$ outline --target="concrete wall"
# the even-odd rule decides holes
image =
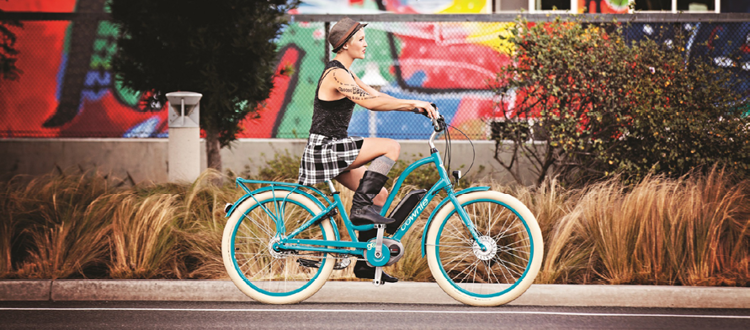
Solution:
[[[87,139],[0,139],[0,177],[5,178],[19,174],[39,175],[49,173],[58,167],[62,169],[77,167],[87,170],[95,168],[122,178],[129,176],[137,183],[149,181],[158,182],[166,182],[168,177],[168,139]],[[241,139],[221,151],[224,169],[230,169],[238,174],[249,167],[252,173],[265,166],[266,160],[272,159],[276,153],[288,152],[293,155],[302,155],[306,140],[301,139]],[[469,175],[476,174],[480,166],[486,167],[481,175],[490,177],[497,182],[506,183],[513,182],[512,177],[493,160],[495,143],[491,141],[473,141],[476,154],[474,166]],[[464,173],[472,161],[472,147],[468,141],[452,141],[452,169],[458,169],[462,164]],[[429,155],[429,148],[426,140],[401,140],[402,159],[411,160]],[[201,139],[201,171],[206,169],[205,145]],[[435,142],[442,156],[444,149],[444,142]],[[531,183],[531,173],[525,173],[524,177]]]

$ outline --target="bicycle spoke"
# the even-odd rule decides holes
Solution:
[[[469,250],[469,251],[456,255],[444,262],[444,264],[448,264],[452,263],[458,259],[459,258],[463,258],[467,256],[471,256],[473,255],[473,251]],[[442,256],[441,259],[442,261]]]
[[[477,274],[478,266],[481,262],[481,261],[482,260],[478,259],[470,266],[472,266],[473,272],[472,283],[476,283],[476,278]]]
[[[523,274],[514,270],[520,268],[524,268],[511,262],[508,262],[502,259],[498,259],[496,258],[497,261],[504,266],[503,269],[507,269],[507,270],[515,272],[518,276],[521,276]],[[507,267],[508,264],[515,266],[515,268]]]
[[[451,231],[458,234],[462,237],[459,237],[464,241],[471,241],[471,239],[467,238],[467,236],[463,234],[463,230],[462,230],[457,227],[456,226],[456,222],[463,224],[462,220],[458,216],[456,213],[457,218],[458,217],[457,221],[449,221],[453,230]],[[465,229],[465,226],[460,227]],[[454,235],[454,237],[458,237]]]
[[[242,236],[237,236],[237,238],[245,240],[251,240],[255,241],[264,242],[268,240],[266,239],[258,238],[256,237]]]
[[[488,204],[487,209],[488,207],[489,219],[492,219],[492,223],[488,225],[487,232],[486,236],[490,236],[490,233],[492,229],[498,223],[496,222],[500,219],[497,217],[493,217],[491,205]]]
[[[507,222],[507,218],[505,222],[503,225],[504,230],[496,235],[495,236],[505,237],[508,235],[505,235],[508,231],[512,229],[512,227],[506,226],[505,225]]]
[[[531,250],[529,234],[521,218],[505,205],[491,200],[466,201],[462,206],[474,224],[483,244],[490,249],[486,251],[474,250],[476,242],[464,225],[458,213],[453,213],[449,219],[443,223],[437,242],[428,245],[437,246],[438,260],[449,280],[469,293],[476,292],[483,295],[504,290],[493,286],[485,286],[481,284],[515,284],[522,278],[530,262]]]
[[[514,255],[516,254],[506,252],[506,254],[510,255],[518,259],[520,259],[524,261],[524,262],[528,262],[528,259],[524,258],[520,256]],[[523,267],[519,265],[515,265],[519,267],[519,268],[523,268]]]
[[[495,279],[495,283],[502,283],[498,277],[496,276],[494,268],[492,268],[490,261],[486,261],[486,266],[489,271],[488,270],[488,275],[490,275],[494,277]],[[489,279],[489,276],[488,277]]]
[[[426,246],[435,246],[439,247],[454,248],[462,248],[467,246],[465,245],[455,245],[441,244],[437,245],[433,244],[426,244]]]
[[[269,237],[273,237],[275,236],[274,232],[267,228],[264,223],[259,223],[259,221],[253,221],[253,219],[246,215],[245,218],[247,222],[254,224],[256,228],[260,230]],[[251,232],[253,230],[249,228],[248,228]]]
[[[446,271],[446,273],[450,273],[451,272],[457,267],[461,265],[461,263],[456,262],[450,269]],[[447,264],[451,264],[452,261],[457,259],[459,257],[464,257],[462,256],[457,256],[448,261],[443,263],[444,265]],[[464,255],[471,255],[471,253],[468,253]]]
[[[466,226],[456,211],[451,212],[439,222],[435,222],[428,232],[428,245],[437,247],[426,250],[432,273],[440,287],[453,298],[469,305],[482,306],[495,306],[509,302],[521,295],[531,285],[539,270],[543,253],[543,242],[540,238],[540,229],[532,213],[519,201],[508,195],[493,191],[473,191],[459,197],[462,207],[466,212],[470,226]],[[440,212],[441,216],[449,212]]]
[[[513,281],[509,280],[507,276],[506,275],[507,267],[502,266],[498,267],[500,268],[501,273],[503,276],[505,280],[505,283],[513,283],[515,282],[515,278],[513,278]],[[510,275],[509,273],[508,275]]]
[[[476,264],[477,261],[475,261],[470,264],[470,265],[466,267],[457,274],[456,276],[463,274],[466,275],[462,278],[465,279],[470,275],[467,272],[466,274],[467,269],[469,269],[469,273],[472,271],[470,270],[473,265]]]
[[[507,237],[520,234],[525,233],[525,229],[521,226],[515,226],[513,227],[507,227],[506,229],[499,233],[493,236],[496,240]],[[515,229],[518,230],[510,233],[507,232],[511,230],[511,229]]]
[[[270,249],[271,243],[283,238],[286,234],[298,229],[300,225],[306,223],[315,216],[306,205],[313,204],[303,201],[307,197],[297,195],[289,200],[286,192],[268,192],[264,198],[259,197],[248,201],[252,205],[234,221],[235,230],[232,238],[237,249],[232,252],[235,267],[243,281],[237,285],[246,285],[250,289],[263,295],[272,301],[276,297],[288,296],[309,286],[325,267],[327,273],[316,280],[326,280],[333,267],[326,263],[327,254],[314,251],[302,251],[281,249],[277,252]],[[303,230],[294,238],[305,239],[329,239],[333,234],[329,226],[324,232],[323,221]],[[313,260],[315,264],[311,267],[298,261],[300,259]]]

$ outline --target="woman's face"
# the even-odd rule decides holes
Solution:
[[[347,51],[351,56],[353,58],[364,59],[367,46],[367,43],[365,39],[365,34],[364,29],[361,29],[350,39]]]

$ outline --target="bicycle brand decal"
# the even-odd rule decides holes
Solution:
[[[411,214],[407,219],[405,223],[403,228],[408,228],[411,224],[421,213],[430,201],[426,198],[423,198],[422,200],[417,207],[416,212],[412,212]]]

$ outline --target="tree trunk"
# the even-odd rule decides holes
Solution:
[[[221,147],[220,145],[218,133],[210,129],[206,129],[206,145],[207,167],[212,168],[216,170],[221,173],[222,171],[222,161],[220,151]],[[211,181],[215,184],[220,185],[222,182],[222,176],[217,179]]]

